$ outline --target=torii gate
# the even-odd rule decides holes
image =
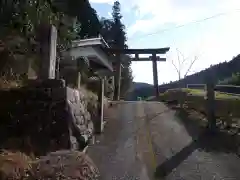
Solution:
[[[166,58],[161,58],[156,54],[166,54],[166,52],[168,52],[170,48],[168,47],[164,48],[152,49],[119,49],[107,48],[105,49],[108,53],[115,54],[117,58],[116,74],[116,78],[117,82],[115,87],[114,96],[114,100],[119,100],[120,98],[120,94],[121,76],[121,63],[120,54],[124,54],[135,55],[135,58],[132,58],[131,61],[152,61],[153,69],[153,77],[155,92],[157,100],[159,96],[158,78],[157,67],[157,61],[166,61]],[[153,55],[148,58],[139,58],[140,53],[141,54],[149,54]]]

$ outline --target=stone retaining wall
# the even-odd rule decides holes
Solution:
[[[32,153],[35,155],[42,155],[48,153],[46,152],[55,151],[61,149],[83,149],[86,144],[87,139],[93,134],[93,124],[91,116],[95,110],[93,108],[93,112],[88,111],[90,105],[88,104],[89,100],[89,96],[84,91],[72,89],[67,87],[59,80],[51,80],[47,82],[34,83],[32,81],[29,86],[13,90],[0,91],[0,144],[1,148],[22,150],[27,153]],[[96,100],[92,102],[90,104],[96,104]]]

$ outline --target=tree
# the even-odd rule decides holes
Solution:
[[[229,78],[224,79],[223,81],[219,81],[219,84],[224,85],[232,85],[239,86],[240,84],[240,74],[238,71],[237,73],[233,73],[231,77]]]
[[[79,38],[94,37],[98,36],[100,29],[100,22],[98,19],[97,13],[90,5],[88,0],[80,1],[82,0],[36,0],[10,0],[6,1],[0,1],[0,42],[1,46],[0,51],[0,60],[1,58],[0,68],[5,74],[7,64],[20,58],[22,62],[26,59],[32,59],[37,62],[39,58],[38,51],[39,47],[36,35],[39,27],[42,24],[52,24],[56,26],[58,30],[57,57],[59,60],[61,57],[61,52],[68,48],[71,44],[71,41]],[[75,25],[67,22],[69,20],[76,20]],[[12,63],[8,66],[12,69]]]
[[[37,54],[38,44],[36,38],[37,31],[41,23],[58,24],[59,14],[53,12],[50,5],[47,1],[21,0],[11,0],[7,1],[1,1],[0,4],[0,42],[2,46],[0,54],[2,55],[5,54],[5,58],[0,57],[2,61],[1,64],[1,74],[6,74],[12,67],[13,63],[15,59],[19,59],[23,61],[26,59],[37,59]]]
[[[113,48],[127,48],[126,42],[127,40],[126,36],[125,27],[122,22],[122,20],[121,22],[122,16],[120,12],[121,10],[121,6],[119,2],[120,1],[115,1],[112,10],[113,24],[113,35],[114,41]]]
[[[115,48],[128,48],[127,43],[126,44],[127,40],[125,29],[125,27],[121,20],[122,19],[121,10],[121,6],[119,2],[120,1],[115,1],[112,10],[112,19],[108,19],[102,18],[101,20],[101,24],[102,28],[101,29],[101,33],[104,39],[106,40],[110,47]],[[123,67],[121,70],[121,76],[122,74],[121,83],[121,97],[124,97],[128,91],[132,84],[133,77],[132,76],[131,64],[130,57],[127,55],[122,55],[121,58]]]
[[[126,45],[127,39],[125,29],[125,27],[121,20],[122,19],[121,10],[121,6],[119,2],[120,1],[115,1],[112,9],[113,25],[113,37],[114,39],[113,44],[113,48],[128,48],[127,43]],[[126,55],[122,55],[121,59],[122,61],[123,68],[121,70],[122,79],[121,80],[121,97],[124,97],[131,86],[132,80],[132,73],[130,65],[131,65],[130,57]]]
[[[179,80],[186,77],[190,72],[192,68],[192,67],[198,58],[199,57],[195,56],[194,57],[190,62],[190,64],[185,73],[182,78],[183,68],[184,63],[189,59],[187,58],[183,55],[183,53],[177,49],[176,48],[177,53],[177,58],[178,62],[177,66],[172,59],[172,65],[173,65],[175,69],[178,74],[178,80]],[[180,59],[182,58],[182,60]],[[180,57],[181,55],[181,58]]]
[[[114,43],[113,29],[113,25],[114,23],[112,19],[101,18],[100,23],[101,21],[101,28],[100,33],[104,39],[108,44],[111,47],[113,47],[115,42]]]
[[[132,70],[130,66],[131,64],[130,57],[127,55],[123,55],[121,59],[122,59],[123,65],[122,71],[121,88],[121,97],[124,98],[132,87],[133,83]]]

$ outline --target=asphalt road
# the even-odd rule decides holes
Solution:
[[[147,173],[148,171],[145,164],[140,156],[138,148],[137,125],[135,116],[139,113],[138,110],[137,104],[129,103],[124,102],[118,105],[113,113],[111,117],[109,117],[108,122],[105,128],[105,131],[102,136],[97,138],[94,146],[90,147],[88,151],[91,157],[99,168],[102,177],[100,178],[103,180],[133,180],[137,179],[144,180],[148,180],[149,178]]]
[[[89,148],[89,154],[93,159],[99,168],[103,180],[112,180],[116,179],[127,180],[139,179],[146,180],[155,179],[178,180],[224,180],[222,179],[231,180],[240,179],[240,159],[236,154],[236,148],[232,144],[232,138],[221,134],[213,137],[205,133],[194,124],[194,122],[179,116],[175,111],[170,109],[162,103],[156,102],[121,102],[115,107],[113,107],[112,114],[108,117],[105,131],[102,136],[97,138],[97,143]]]

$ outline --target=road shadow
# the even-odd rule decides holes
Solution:
[[[178,118],[179,122],[184,125],[186,130],[193,140],[190,144],[185,147],[180,151],[169,159],[157,166],[155,173],[155,177],[158,178],[163,178],[167,176],[185,160],[196,150],[208,152],[216,152],[233,153],[238,154],[238,145],[239,145],[238,141],[239,137],[231,135],[218,129],[215,133],[210,132],[206,127],[202,126],[202,124],[201,119],[191,119],[187,111],[178,109],[174,109],[176,110],[176,114],[175,114]]]
[[[189,135],[193,138],[192,139],[198,142],[198,148],[207,152],[216,152],[233,153],[237,153],[239,142],[238,144],[239,136],[228,133],[228,132],[221,129],[217,128],[215,132],[213,133],[208,130],[205,123],[205,127],[203,124],[203,120],[199,118],[190,118],[189,114],[186,110],[182,109],[184,110],[176,110],[176,111],[175,115],[179,118],[177,118],[184,126]]]

